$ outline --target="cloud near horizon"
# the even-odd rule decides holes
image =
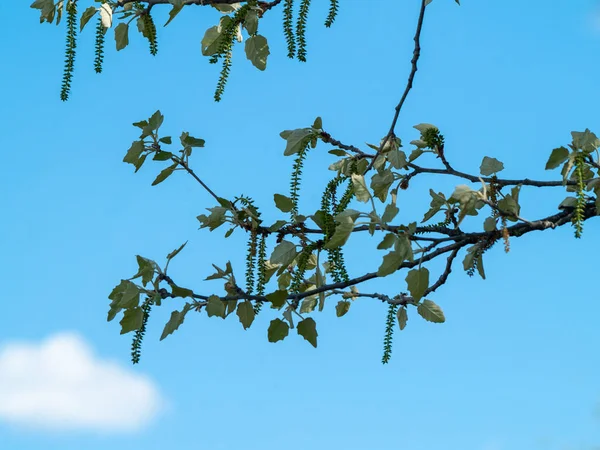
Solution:
[[[108,432],[130,432],[139,430],[150,423],[163,409],[164,402],[155,383],[147,377],[111,361],[100,359],[82,337],[75,333],[65,332],[52,335],[39,343],[9,342],[0,347],[0,422],[31,428],[53,431],[74,431],[78,430]]]

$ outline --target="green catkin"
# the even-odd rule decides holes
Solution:
[[[292,201],[293,206],[291,212],[293,220],[298,214],[299,212],[298,208],[299,194],[301,184],[301,178],[304,161],[308,152],[308,142],[306,142],[305,146],[299,153],[294,163],[293,168],[290,185],[290,197]]]
[[[339,1],[337,0],[330,0],[330,7],[329,11],[325,24],[326,27],[331,27],[336,18],[339,6]]]
[[[383,345],[384,349],[382,360],[382,364],[386,364],[390,361],[392,352],[393,336],[394,328],[396,320],[397,304],[389,304],[388,309],[388,315],[387,313],[385,332]]]
[[[572,220],[575,228],[575,238],[581,238],[583,230],[583,225],[585,218],[585,208],[586,204],[585,189],[584,171],[585,167],[585,156],[583,152],[580,152],[576,155],[575,160],[576,188],[576,196],[577,198]]]
[[[145,334],[146,328],[147,323],[153,302],[151,298],[148,296],[142,305],[143,314],[142,325],[139,329],[135,331],[134,337],[132,343],[132,351],[131,353],[132,363],[135,364],[139,363],[141,355],[141,348],[143,339]]]
[[[97,74],[101,73],[103,64],[104,52],[105,34],[106,30],[102,24],[101,18],[99,18],[97,24],[96,28],[95,41],[95,52],[94,67]]]
[[[297,56],[299,61],[306,62],[306,27],[309,9],[311,0],[302,0],[300,6],[299,14],[298,19],[296,26],[296,31],[297,43],[298,47]]]
[[[288,50],[288,58],[293,59],[296,53],[296,46],[295,37],[293,29],[293,0],[285,0],[283,10],[284,18],[283,22],[284,32]]]
[[[67,13],[67,17],[66,21],[67,25],[67,31],[65,57],[65,62],[60,97],[62,101],[67,101],[69,97],[74,68],[76,52],[77,25],[77,0],[72,0],[67,5],[66,9]]]

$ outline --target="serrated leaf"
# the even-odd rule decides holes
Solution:
[[[352,173],[351,178],[354,189],[355,197],[358,201],[366,203],[370,200],[371,196],[365,182],[363,175],[353,174]]]
[[[418,305],[417,310],[419,314],[426,320],[430,322],[437,323],[441,323],[445,322],[445,317],[443,312],[441,308],[436,304],[432,301],[428,300],[423,300],[423,302]]]
[[[274,194],[274,200],[276,207],[280,210],[285,213],[292,211],[293,207],[293,203],[292,199],[286,196],[279,194]]]
[[[255,67],[262,71],[266,69],[268,54],[269,56],[270,52],[267,40],[264,36],[259,35],[255,35],[247,39],[245,45],[246,58],[250,60]]]
[[[96,7],[92,6],[89,6],[83,13],[80,20],[80,32],[82,31],[85,26],[94,15],[95,15],[97,11]]]
[[[383,216],[382,215],[382,220],[384,223],[388,223],[395,218],[399,211],[399,209],[395,204],[391,203],[387,205],[386,206]]]
[[[219,49],[221,46],[224,36],[220,31],[218,26],[214,26],[206,30],[205,34],[201,42],[201,51],[204,56],[211,56],[218,53]]]
[[[218,296],[213,295],[208,298],[206,309],[208,317],[212,317],[215,316],[220,317],[224,319],[225,317],[225,313],[226,307],[225,302],[221,300]]]
[[[561,146],[561,147],[553,149],[544,169],[548,170],[555,169],[563,163],[569,158],[569,150],[566,148]]]
[[[123,317],[121,321],[119,322],[121,326],[121,330],[120,334],[125,334],[132,331],[136,330],[142,327],[143,323],[143,319],[144,313],[141,307],[136,307],[134,308],[126,309]]]
[[[181,287],[174,285],[172,285],[172,296],[185,298],[186,297],[193,297],[193,291],[189,289]]]
[[[343,316],[349,311],[350,307],[350,302],[348,301],[339,301],[337,305],[336,306],[336,315],[337,317],[341,317]]]
[[[152,182],[152,186],[158,185],[159,184],[165,180],[173,173],[177,166],[177,162],[161,171],[154,181]]]
[[[396,149],[386,152],[386,158],[395,169],[401,169],[405,167],[408,163],[406,159],[406,155],[403,151]]]
[[[165,326],[161,335],[160,339],[161,341],[178,329],[180,325],[184,322],[185,316],[190,309],[191,308],[190,304],[186,304],[181,312],[177,311],[172,312],[169,320]]]
[[[316,328],[316,324],[313,318],[306,318],[298,323],[297,328],[297,332],[314,347],[317,348],[317,338],[318,334]]]
[[[313,312],[317,305],[317,299],[313,297],[309,297],[304,299],[303,299],[300,306],[300,313],[303,314]]]
[[[403,330],[406,326],[408,318],[406,309],[405,307],[401,307],[397,312],[397,319],[400,330]]]
[[[115,29],[115,33],[116,49],[117,51],[121,50],[127,46],[129,42],[128,39],[128,23],[121,22]]]
[[[266,299],[270,302],[273,308],[281,308],[285,303],[288,295],[287,290],[282,290],[280,289],[270,294],[266,295]]]
[[[144,150],[144,145],[143,141],[138,140],[133,142],[123,160],[123,162],[129,163],[135,165],[139,162],[140,157]]]
[[[427,268],[423,267],[417,269],[413,269],[409,271],[406,277],[406,281],[408,286],[408,289],[415,301],[419,301],[422,297],[429,286],[429,272]]]
[[[270,258],[270,262],[273,264],[278,264],[286,267],[293,261],[297,254],[296,245],[288,241],[284,240],[276,246]]]
[[[168,21],[164,24],[165,27],[173,20],[182,9],[184,5],[184,0],[169,0],[169,1],[173,6],[169,13],[169,17]]]
[[[352,233],[354,226],[354,222],[350,216],[340,217],[341,222],[337,224],[334,233],[331,238],[324,246],[325,249],[332,249],[340,247],[344,245],[347,241]]]
[[[205,146],[205,140],[200,138],[196,138],[192,136],[190,136],[188,132],[182,132],[181,136],[180,137],[180,141],[183,146],[186,146],[200,148]]]
[[[280,133],[280,136],[287,141],[286,148],[284,152],[284,156],[289,156],[298,153],[304,149],[307,145],[313,133],[312,128],[300,128],[302,129],[290,130],[286,130]]]
[[[485,176],[489,176],[495,173],[499,172],[504,169],[503,163],[496,159],[485,156],[482,161],[480,168],[480,173]]]
[[[175,257],[186,245],[188,241],[187,241],[184,243],[178,248],[167,255],[167,259],[169,260]]]
[[[268,330],[268,341],[273,343],[282,340],[288,336],[289,331],[289,327],[287,323],[278,318],[271,321]]]
[[[147,283],[151,281],[154,275],[154,262],[146,258],[139,256],[141,255],[136,255],[138,266],[138,273],[133,277],[136,278],[141,275],[142,279],[142,283],[145,287]]]
[[[255,316],[255,312],[252,303],[247,300],[238,305],[236,314],[239,318],[241,324],[243,325],[244,329],[248,329],[251,325],[254,320]]]

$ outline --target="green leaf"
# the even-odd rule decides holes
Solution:
[[[126,47],[129,43],[128,38],[128,23],[121,22],[115,29],[115,33],[116,49],[118,51]]]
[[[165,326],[161,335],[160,339],[161,341],[178,329],[180,325],[184,322],[185,316],[191,308],[190,304],[186,303],[186,304],[181,312],[177,311],[173,311],[169,320]]]
[[[485,176],[489,176],[495,173],[499,172],[504,169],[503,163],[496,159],[485,156],[482,161],[480,168],[480,173]]]
[[[121,326],[121,330],[120,334],[125,334],[131,331],[137,330],[142,327],[143,323],[143,319],[144,313],[141,307],[136,307],[134,308],[126,309],[123,317],[120,322]]]
[[[161,114],[160,110],[157,110],[150,118],[148,122],[148,126],[154,131],[158,130],[162,124],[164,120],[164,116]]]
[[[493,217],[489,217],[485,219],[484,224],[484,231],[488,232],[492,231],[496,229],[496,219]]]
[[[255,35],[247,39],[245,45],[246,58],[250,60],[255,67],[262,71],[266,69],[268,55],[270,54],[269,46],[265,37],[260,35]]]
[[[153,160],[158,161],[163,161],[170,160],[173,156],[174,155],[170,152],[166,151],[158,151],[155,153],[155,157],[154,155]]]
[[[307,146],[310,139],[313,133],[314,133],[312,128],[300,128],[302,129],[290,130],[286,130],[280,133],[280,136],[287,141],[286,148],[284,152],[284,156],[288,156],[299,153]]]
[[[383,216],[382,215],[382,220],[384,223],[388,223],[395,218],[399,211],[399,209],[395,204],[391,203],[387,205],[386,206]]]
[[[138,273],[133,277],[136,278],[140,276],[142,277],[142,283],[145,287],[147,283],[151,281],[154,275],[155,263],[149,259],[141,257],[140,255],[136,255],[138,266]]]
[[[171,294],[175,297],[183,297],[181,298],[189,297],[193,297],[193,291],[189,289],[181,287],[174,285],[172,285],[172,292]]]
[[[388,195],[389,189],[394,181],[394,174],[388,169],[377,173],[372,177],[371,182],[371,188],[374,194],[381,202],[385,202]]]
[[[277,208],[281,210],[282,212],[287,213],[293,210],[293,204],[292,199],[286,196],[279,194],[274,194],[274,200]]]
[[[393,233],[387,233],[384,238],[377,247],[377,249],[387,249],[393,246],[396,240],[396,235]]]
[[[206,208],[212,213],[208,216],[204,215],[204,214],[197,216],[197,218],[201,224],[200,228],[208,227],[210,231],[212,231],[222,225],[225,221],[225,216],[228,209],[223,207],[215,207],[211,208]]]
[[[224,35],[219,32],[219,26],[214,26],[206,30],[205,34],[201,42],[201,51],[204,56],[211,56],[218,53],[220,47],[222,43]]]
[[[95,15],[97,11],[96,7],[92,6],[89,6],[83,13],[80,20],[80,32],[81,32],[90,19]]]
[[[177,166],[177,163],[174,164],[161,171],[154,181],[152,182],[152,186],[153,186],[157,185],[165,180],[173,173]]]
[[[200,148],[205,146],[205,140],[200,138],[197,138],[190,136],[188,132],[182,132],[182,134],[180,137],[180,141],[183,146],[186,146]]]
[[[569,150],[566,148],[561,146],[561,147],[553,149],[544,169],[548,170],[555,169],[563,163],[569,158]]]
[[[131,146],[123,160],[123,162],[129,163],[135,165],[139,160],[141,155],[144,150],[144,145],[143,141],[138,140],[133,142]]]
[[[250,36],[254,36],[257,32],[259,21],[258,12],[253,9],[249,9],[243,22],[243,26],[247,31]]]
[[[287,297],[288,293],[287,290],[278,290],[270,294],[266,295],[266,299],[270,302],[273,308],[280,308],[285,304]]]
[[[343,216],[340,218],[341,222],[336,225],[334,233],[331,238],[324,246],[325,249],[332,249],[343,246],[347,241],[352,233],[354,226],[354,222],[351,216]]]
[[[217,317],[225,318],[225,311],[226,307],[225,302],[221,300],[218,296],[213,295],[208,298],[206,309],[208,317],[218,316]]]
[[[354,189],[355,197],[358,201],[367,203],[370,200],[371,196],[366,185],[363,175],[352,174],[351,177]]]
[[[171,143],[172,145],[172,140],[171,136],[166,136],[159,139],[159,142],[170,145]]]
[[[403,330],[406,326],[408,318],[407,315],[406,307],[402,306],[397,312],[397,319],[400,330]]]
[[[404,262],[404,255],[400,252],[396,251],[392,251],[385,255],[383,259],[382,263],[378,269],[377,274],[380,277],[384,277],[393,273],[398,270],[399,266]]]
[[[304,299],[303,299],[300,306],[300,313],[303,314],[305,313],[309,313],[313,311],[317,305],[317,299],[314,297],[309,297]]]
[[[255,317],[255,312],[251,302],[247,300],[241,303],[240,303],[237,309],[237,314],[239,318],[241,324],[243,325],[244,329],[248,329],[251,325]]]
[[[284,339],[288,335],[289,331],[289,327],[287,323],[279,319],[273,319],[270,323],[268,330],[268,342],[276,342]]]
[[[409,271],[406,277],[406,281],[410,292],[415,301],[419,301],[421,299],[429,285],[429,272],[427,268],[423,267],[417,269],[413,269]]]
[[[406,155],[402,150],[394,149],[386,153],[386,157],[391,164],[395,169],[401,169],[405,167],[408,163],[406,159]]]
[[[343,316],[349,311],[350,307],[350,302],[348,301],[339,301],[337,305],[336,306],[336,315],[337,317],[341,317]]]
[[[316,328],[316,324],[313,318],[306,318],[298,323],[297,328],[297,332],[314,347],[317,348],[317,338],[318,334]]]
[[[167,255],[167,260],[169,260],[175,257],[186,245],[188,241],[184,242],[179,248],[173,251]]]
[[[437,323],[441,323],[445,322],[445,318],[444,314],[442,310],[438,305],[433,302],[429,300],[423,300],[423,302],[418,305],[417,310],[419,314],[427,321]]]
[[[182,9],[184,5],[184,0],[169,0],[169,1],[173,6],[169,13],[169,17],[168,21],[164,24],[165,27],[173,20]]]
[[[297,254],[296,245],[288,241],[284,240],[276,246],[270,258],[270,262],[273,264],[278,264],[286,267],[293,261]]]

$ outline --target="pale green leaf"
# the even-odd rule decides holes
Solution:
[[[244,329],[248,329],[251,325],[254,320],[255,316],[255,312],[252,303],[247,300],[238,305],[237,310],[237,314],[239,318],[241,324],[243,325]]]
[[[116,50],[118,51],[126,47],[129,43],[128,38],[128,23],[122,22],[115,28],[115,32]]]
[[[433,302],[429,300],[423,300],[423,302],[418,305],[417,310],[419,314],[427,321],[437,323],[441,323],[445,322],[445,318],[444,314],[442,310],[438,305]]]
[[[406,281],[410,292],[415,301],[419,301],[421,299],[429,285],[429,272],[427,268],[423,267],[417,269],[413,269],[409,271],[406,277]]]
[[[482,161],[480,168],[480,173],[485,176],[489,176],[495,173],[497,173],[504,169],[503,163],[496,159],[485,156]]]
[[[259,35],[255,35],[247,39],[245,45],[245,50],[247,58],[251,61],[254,66],[260,70],[266,70],[267,59],[270,52],[267,40],[264,36]]]

